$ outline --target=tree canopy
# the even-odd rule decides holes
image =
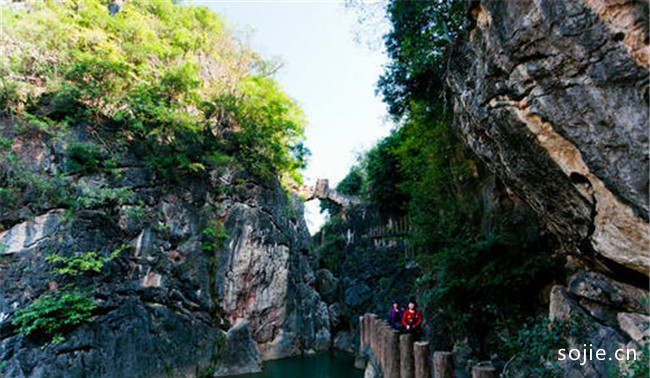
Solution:
[[[34,0],[3,14],[3,43],[6,53],[0,59],[0,104],[4,112],[29,125],[57,125],[50,132],[82,123],[112,131],[115,137],[132,146],[153,169],[167,176],[202,171],[216,162],[223,162],[222,155],[230,156],[261,177],[281,176],[299,181],[299,169],[303,167],[308,152],[301,143],[306,122],[300,109],[269,75],[271,64],[233,37],[222,18],[205,7],[176,5],[170,1],[133,0],[125,3],[120,12],[110,16],[106,0],[42,2]]]

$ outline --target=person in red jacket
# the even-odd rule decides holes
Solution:
[[[421,311],[417,310],[417,304],[414,299],[410,299],[408,306],[408,308],[404,313],[402,317],[402,324],[406,332],[414,334],[415,337],[419,337],[422,332],[422,326],[421,328],[422,320],[422,315]]]

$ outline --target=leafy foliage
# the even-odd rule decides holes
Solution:
[[[72,172],[79,172],[85,174],[89,174],[96,173],[102,165],[103,155],[99,146],[95,144],[91,143],[73,142],[67,149],[67,167]]]
[[[219,360],[224,357],[227,351],[227,346],[226,337],[225,333],[224,333],[219,332],[217,336],[214,341],[214,351],[212,355],[212,360],[215,361]]]
[[[552,322],[546,317],[541,316],[536,318],[530,318],[514,333],[510,333],[504,324],[501,330],[505,334],[504,341],[499,347],[511,357],[504,370],[504,378],[519,376],[543,378],[554,378],[561,375],[561,370],[555,361],[557,357],[557,350],[567,345],[565,338],[569,336],[580,336],[581,330],[578,322],[574,320],[565,322]]]
[[[0,68],[7,73],[0,86],[0,99],[5,111],[50,133],[49,123],[56,121],[68,121],[113,134],[110,139],[127,145],[151,168],[167,179],[180,180],[182,175],[199,173],[224,160],[213,158],[220,154],[233,155],[247,168],[262,177],[285,176],[298,183],[308,152],[301,143],[305,122],[300,109],[269,76],[273,70],[273,66],[231,36],[221,17],[200,6],[176,6],[170,1],[128,1],[120,12],[110,17],[105,1],[90,0],[79,3],[72,1],[53,2],[29,1],[30,13],[7,10],[3,25],[6,35],[7,54],[0,58]],[[101,167],[100,150],[88,143],[71,145],[68,150],[68,167],[72,172],[95,173]],[[14,96],[16,92],[30,95]]]
[[[401,142],[401,133],[397,132],[393,133],[381,141],[366,154],[366,167],[371,200],[378,205],[382,214],[387,217],[394,216],[400,216],[404,214],[404,208],[408,200],[407,194],[399,188],[399,184],[404,181],[399,165],[399,157],[395,154],[395,150]]]
[[[432,253],[422,255],[419,260],[424,261],[430,273],[419,281],[427,288],[422,302],[442,309],[453,318],[450,322],[451,327],[458,337],[469,331],[477,335],[485,336],[486,325],[495,325],[495,320],[507,316],[513,322],[521,322],[530,301],[530,293],[548,281],[548,272],[554,267],[547,257],[537,253],[535,240],[507,240],[490,234],[487,238],[460,240],[455,245],[441,248]]]
[[[52,273],[63,275],[75,276],[90,273],[99,273],[105,264],[117,258],[122,251],[123,251],[130,246],[124,244],[113,251],[108,256],[103,257],[96,252],[87,252],[79,254],[76,254],[70,257],[63,257],[56,254],[49,254],[45,260],[54,266],[59,266],[52,270]]]
[[[79,194],[76,200],[76,202],[80,208],[95,208],[101,206],[129,203],[135,200],[135,194],[131,187],[114,188],[102,186],[97,186],[83,182],[76,185]]]
[[[224,247],[224,242],[229,236],[224,226],[222,221],[217,220],[213,219],[208,222],[208,226],[203,230],[204,241],[202,245],[202,249],[207,252],[216,252]]]
[[[12,324],[18,327],[19,333],[29,336],[44,336],[52,341],[53,344],[58,344],[64,341],[63,333],[68,330],[90,319],[94,310],[97,306],[93,297],[79,290],[69,291],[71,292],[50,293],[44,294],[38,299],[26,307],[16,311]]]
[[[420,1],[407,1],[391,0],[386,8],[393,29],[385,36],[386,48],[390,61],[379,81],[378,86],[392,116],[402,116],[408,111],[411,101],[438,101],[443,90],[443,75],[446,68],[445,50],[461,30],[465,8],[465,2],[460,0]]]

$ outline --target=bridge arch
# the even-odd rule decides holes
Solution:
[[[332,188],[329,187],[329,179],[317,179],[315,186],[308,186],[304,185],[299,187],[297,191],[298,194],[304,197],[305,201],[308,201],[313,199],[328,200],[344,208],[345,209],[351,205],[359,203],[360,201],[358,197],[341,193]]]

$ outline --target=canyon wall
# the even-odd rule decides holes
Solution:
[[[261,183],[249,175],[227,167],[184,177],[183,182],[171,183],[158,177],[126,151],[117,165],[118,174],[104,172],[73,176],[77,190],[71,207],[57,207],[52,199],[38,195],[38,190],[23,192],[14,202],[4,202],[0,209],[4,231],[0,233],[1,252],[0,271],[0,360],[4,362],[3,377],[197,377],[217,371],[226,374],[260,370],[260,360],[296,355],[309,350],[320,351],[328,349],[330,341],[327,307],[313,288],[315,277],[310,265],[309,238],[300,201],[287,195],[278,182]],[[98,304],[90,321],[72,329],[64,329],[65,341],[59,344],[21,334],[12,323],[17,311],[47,293],[58,293],[71,283],[90,292]],[[74,131],[75,138],[61,141],[40,133],[16,133],[9,120],[4,120],[1,135],[13,142],[10,148],[20,161],[22,169],[57,183],[55,176],[65,169],[67,156],[62,146],[87,137],[82,128]],[[51,254],[67,257],[91,250],[105,257],[124,243],[127,247],[99,271],[72,277],[53,273],[55,265],[44,261]],[[98,193],[127,188],[135,194],[127,200],[83,201]],[[230,351],[220,356],[221,342],[225,342]],[[226,338],[224,332],[232,327]]]
[[[522,1],[471,1],[464,34],[454,43],[446,79],[454,102],[455,127],[464,140],[501,180],[530,206],[561,244],[560,251],[567,256],[567,283],[553,287],[550,297],[551,318],[567,319],[577,314],[587,318],[588,336],[583,340],[571,340],[571,344],[580,346],[585,342],[611,350],[637,344],[648,321],[648,316],[637,314],[647,296],[647,279],[650,266],[648,235],[649,204],[648,199],[648,62],[650,53],[648,35],[648,3],[633,1]],[[603,376],[607,374],[605,363],[589,362],[586,367],[567,363],[563,365],[566,376]]]

